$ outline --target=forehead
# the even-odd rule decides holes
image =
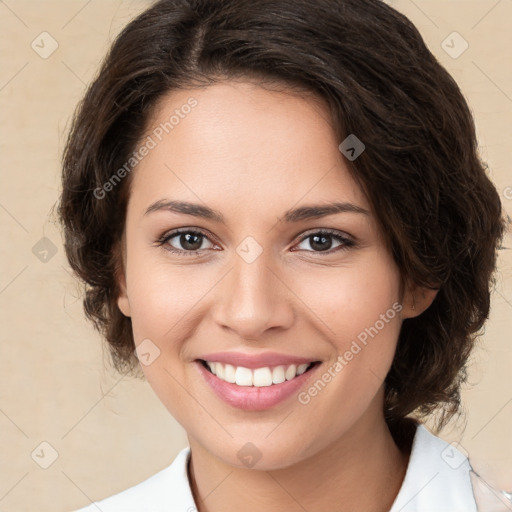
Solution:
[[[286,210],[298,202],[339,201],[351,201],[368,210],[368,204],[362,192],[350,175],[343,156],[338,149],[340,142],[334,130],[326,104],[315,97],[285,90],[269,90],[251,82],[227,81],[203,88],[175,90],[161,98],[154,111],[143,138],[152,147],[134,169],[131,202],[139,203],[140,208],[148,202],[171,196],[226,205],[227,200],[245,210],[286,206]]]

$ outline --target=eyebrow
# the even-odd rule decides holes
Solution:
[[[369,215],[367,210],[355,204],[346,202],[333,202],[321,205],[317,205],[303,206],[286,211],[283,218],[286,223],[293,223],[311,219],[316,219],[335,214],[344,213],[355,213]],[[157,211],[168,211],[180,214],[184,214],[207,219],[226,225],[225,219],[221,213],[209,207],[195,203],[173,200],[159,200],[148,207],[145,212],[144,216]]]

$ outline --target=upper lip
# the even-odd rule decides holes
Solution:
[[[267,352],[259,354],[250,354],[238,352],[219,352],[203,355],[200,359],[211,362],[220,362],[226,364],[230,364],[234,366],[240,366],[252,369],[270,366],[286,365],[285,366],[294,364],[298,365],[308,363],[316,362],[318,359],[310,358],[306,358],[274,352]]]

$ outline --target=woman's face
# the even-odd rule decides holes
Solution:
[[[202,89],[181,90],[164,97],[145,137],[144,156],[134,170],[125,231],[125,274],[118,303],[122,312],[131,318],[138,357],[148,381],[167,409],[187,431],[189,439],[226,463],[243,468],[245,451],[262,454],[258,469],[285,467],[329,447],[363,422],[382,420],[383,382],[392,362],[402,319],[409,315],[409,304],[400,305],[399,272],[385,246],[369,204],[350,175],[323,105],[314,100],[283,92],[271,92],[252,83],[228,81]],[[225,361],[216,377],[200,360]],[[317,363],[296,378],[293,363]],[[181,209],[164,206],[171,201],[191,205]],[[339,204],[338,213],[320,209]],[[271,354],[268,360],[251,357]]]

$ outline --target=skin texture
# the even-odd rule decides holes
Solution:
[[[406,289],[401,298],[399,270],[385,247],[369,202],[349,174],[324,104],[311,97],[263,88],[252,82],[230,80],[200,89],[174,91],[161,99],[146,136],[192,96],[199,104],[135,167],[124,235],[124,275],[120,276],[121,294],[117,302],[124,315],[131,317],[136,346],[148,338],[161,352],[149,366],[141,365],[150,385],[167,409],[187,431],[192,453],[189,476],[199,512],[332,510],[334,503],[343,505],[342,511],[388,511],[402,483],[409,455],[396,447],[383,417],[384,378],[391,365],[402,320],[423,312],[434,299],[434,291]],[[271,350],[322,361],[315,374],[320,377],[367,327],[372,326],[396,302],[404,307],[306,406],[298,402],[296,394],[266,411],[243,411],[222,402],[204,382],[194,361],[209,352],[236,351],[255,354]],[[333,201],[349,202],[367,210],[368,214],[348,212],[286,224],[285,211],[300,206],[324,204]],[[202,204],[221,212],[227,223],[162,210],[143,215],[155,201],[172,199]],[[178,227],[207,232],[198,255],[172,254],[165,246],[186,251],[178,235],[159,247],[158,238]],[[334,238],[328,251],[318,250],[310,237],[321,229],[333,229],[356,243],[348,247]],[[248,442],[254,443],[263,456],[251,470],[243,465],[236,454]],[[250,235],[264,250],[250,265],[235,250]]]

